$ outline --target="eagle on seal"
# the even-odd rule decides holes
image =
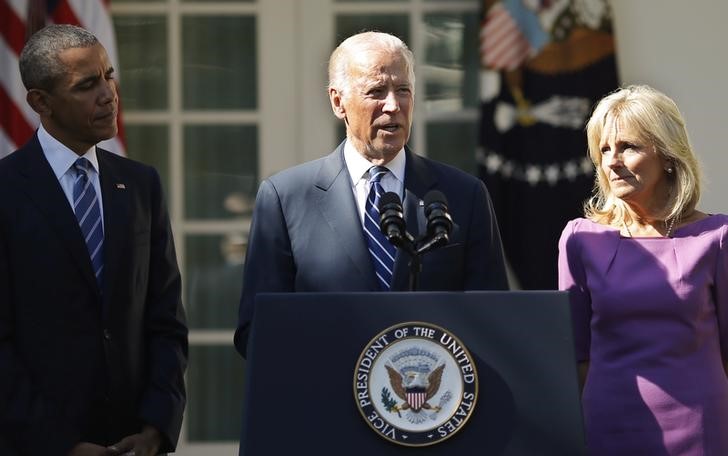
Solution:
[[[430,405],[428,402],[437,392],[440,388],[442,376],[445,365],[442,364],[431,372],[424,372],[416,370],[409,370],[402,373],[385,364],[388,373],[391,386],[398,397],[404,401],[403,405],[393,407],[397,411],[410,409],[417,414],[421,409],[439,411],[440,407]]]

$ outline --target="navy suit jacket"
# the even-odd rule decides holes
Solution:
[[[71,207],[35,136],[24,147],[0,161],[0,447],[7,453],[29,455],[62,455],[80,440],[108,445],[141,430],[144,423],[154,425],[163,435],[162,451],[173,451],[177,441],[185,402],[184,375],[187,359],[187,331],[181,299],[181,286],[169,220],[164,203],[159,177],[154,169],[97,148],[104,213],[104,279],[102,291],[95,280],[86,246]]]
[[[248,244],[238,325],[235,335],[235,347],[244,356],[253,315],[255,295],[261,292],[336,292],[380,290],[375,274],[343,155],[344,145],[343,141],[334,152],[326,157],[285,170],[263,181],[258,191]],[[426,221],[422,199],[429,190],[440,190],[446,197],[454,225],[448,245],[424,255],[418,290],[438,291],[459,290],[504,290],[508,287],[501,241],[490,197],[482,181],[456,168],[418,156],[405,147],[406,159],[403,206],[407,229],[415,238],[426,232]],[[391,290],[396,291],[409,289],[409,256],[399,250],[396,255]]]

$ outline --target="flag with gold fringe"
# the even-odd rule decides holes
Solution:
[[[594,169],[587,155],[587,146],[584,128],[595,102],[618,86],[611,12],[607,0],[485,0],[480,35],[481,87],[481,123],[478,158],[480,176],[486,183],[493,199],[508,260],[520,289],[555,289],[557,285],[557,244],[560,233],[567,220],[582,215],[582,206],[592,189]]]

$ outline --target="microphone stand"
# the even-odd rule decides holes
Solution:
[[[426,253],[439,246],[448,242],[450,236],[445,232],[438,232],[433,237],[425,241],[418,249],[416,243],[407,232],[407,242],[398,242],[399,246],[410,255],[409,268],[409,291],[417,291],[419,280],[419,275],[422,269],[422,256]],[[420,238],[420,242],[424,240]]]
[[[390,243],[404,251],[410,256],[409,269],[409,291],[416,291],[418,287],[419,275],[422,269],[422,255],[449,242],[449,234],[452,228],[452,220],[447,211],[447,201],[444,195],[438,191],[430,191],[425,197],[425,214],[427,218],[427,233],[418,239],[414,239],[412,235],[406,230],[406,225],[403,214],[402,202],[396,193],[388,192],[382,195],[379,205],[380,218],[379,225],[380,229]]]
[[[418,281],[419,275],[422,269],[422,265],[421,258],[418,252],[414,252],[414,255],[411,255],[409,265],[410,270],[409,277],[409,291],[416,291],[418,286]]]
[[[394,245],[398,247],[408,254],[410,258],[409,265],[409,291],[414,291],[417,289],[418,281],[418,276],[422,269],[421,254],[420,249],[416,249],[416,242],[409,232],[405,231],[403,236],[400,232],[397,236],[388,237],[389,241]]]

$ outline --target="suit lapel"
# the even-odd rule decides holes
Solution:
[[[114,296],[116,272],[116,267],[120,263],[119,258],[124,254],[123,249],[127,244],[126,238],[128,231],[129,215],[129,200],[127,186],[131,185],[120,175],[118,168],[114,166],[113,159],[110,152],[97,148],[100,171],[100,179],[102,195],[104,216],[104,291],[105,311],[109,309],[108,303],[110,298]]]
[[[379,289],[364,236],[349,177],[343,156],[344,143],[342,142],[334,152],[324,159],[315,181],[315,186],[320,190],[317,204],[325,220],[335,235],[334,246],[341,247],[353,264],[353,269],[362,276],[363,287],[373,290]]]
[[[68,201],[52,169],[44,156],[36,134],[27,145],[15,153],[22,154],[23,159],[20,169],[20,175],[27,180],[23,188],[36,206],[45,216],[51,229],[56,232],[63,244],[68,250],[74,262],[90,286],[98,289],[87,249],[78,222]]]
[[[426,223],[422,198],[427,192],[435,186],[437,182],[427,165],[425,160],[413,153],[409,148],[405,147],[406,158],[403,207],[407,230],[416,240],[426,232]],[[392,290],[407,290],[409,285],[409,256],[398,249],[394,267],[394,273],[392,281]]]

